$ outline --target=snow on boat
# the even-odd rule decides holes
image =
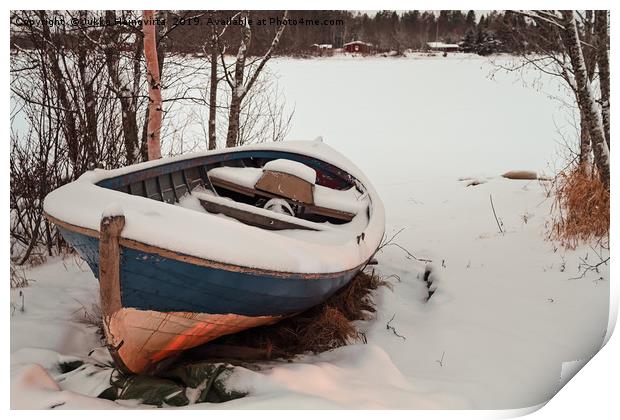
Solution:
[[[385,227],[383,205],[375,190],[358,168],[337,152],[319,141],[273,143],[191,154],[142,163],[114,170],[93,170],[49,194],[44,201],[45,216],[57,225],[63,237],[77,250],[99,280],[103,318],[108,345],[119,367],[132,372],[146,372],[162,360],[221,336],[261,325],[270,324],[319,304],[349,282],[371,258],[379,246]]]

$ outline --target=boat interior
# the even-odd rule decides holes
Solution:
[[[209,213],[220,214],[245,224],[271,230],[295,229],[312,230],[324,230],[347,224],[363,211],[369,216],[369,199],[363,188],[353,177],[342,171],[338,173],[318,167],[312,167],[301,162],[287,159],[272,159],[248,157],[173,169],[169,171],[146,171],[144,176],[129,176],[115,188],[126,193],[176,205],[182,205],[189,195],[199,201],[201,206]]]

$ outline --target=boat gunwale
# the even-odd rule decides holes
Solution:
[[[124,247],[178,261],[208,268],[223,270],[267,277],[279,277],[283,278],[298,277],[309,280],[313,279],[324,280],[336,278],[348,273],[361,271],[372,258],[372,256],[357,266],[349,269],[336,272],[318,273],[308,273],[277,271],[243,266],[206,259],[155,246],[121,236],[119,239],[119,244]],[[90,237],[100,239],[100,232],[97,230],[76,225],[63,221],[51,215],[44,211],[43,214],[47,220],[67,230]]]
[[[107,177],[97,180],[93,184],[99,187],[116,190],[120,187],[122,181],[128,179],[130,184],[133,178],[144,179],[159,175],[162,169],[168,167],[180,169],[203,166],[215,163],[219,163],[239,159],[261,157],[260,155],[283,155],[280,157],[275,157],[275,159],[282,158],[289,159],[293,156],[297,158],[305,158],[316,162],[329,169],[331,173],[338,176],[350,184],[349,188],[354,187],[360,184],[365,186],[364,183],[348,171],[338,166],[323,159],[295,151],[264,149],[259,149],[255,150],[229,150],[215,151],[199,156],[190,157],[185,159],[176,159],[151,165],[137,170]],[[156,161],[149,161],[128,166],[139,166],[145,163],[150,163]],[[293,159],[293,160],[304,163],[301,160]]]

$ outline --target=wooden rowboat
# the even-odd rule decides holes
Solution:
[[[352,163],[320,141],[274,143],[192,154],[142,163],[114,170],[94,170],[49,194],[44,201],[45,216],[55,224],[67,242],[73,246],[99,279],[102,311],[108,345],[119,367],[132,372],[146,372],[162,360],[221,336],[253,327],[272,323],[317,305],[348,283],[376,252],[384,232],[384,211],[380,198],[366,178]]]

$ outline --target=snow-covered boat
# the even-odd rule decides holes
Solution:
[[[374,188],[354,164],[320,141],[262,144],[186,155],[142,163],[114,170],[93,170],[49,194],[44,201],[45,216],[57,225],[62,235],[78,252],[99,279],[103,320],[109,347],[120,367],[133,372],[146,372],[159,361],[224,335],[261,325],[270,324],[319,304],[349,282],[376,252],[384,232],[384,207]]]

